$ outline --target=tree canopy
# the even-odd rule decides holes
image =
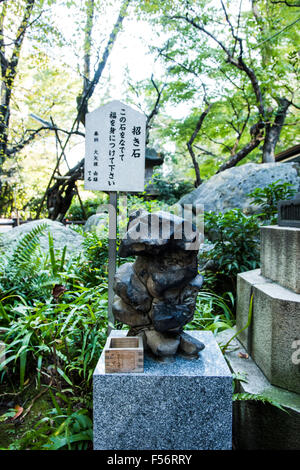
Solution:
[[[272,162],[277,152],[297,143],[297,119],[299,112],[299,40],[300,5],[295,1],[247,0],[222,1],[186,0],[124,0],[116,2],[93,0],[71,1],[59,0],[5,0],[0,3],[1,102],[0,113],[0,212],[10,211],[15,202],[14,189],[24,209],[35,199],[38,217],[47,206],[49,215],[55,219],[63,218],[74,194],[79,194],[77,183],[83,176],[83,156],[80,149],[73,165],[68,155],[72,148],[79,148],[84,139],[85,114],[90,109],[114,97],[110,84],[111,61],[116,59],[112,51],[134,22],[149,25],[151,33],[144,34],[140,41],[145,42],[157,68],[141,81],[135,81],[129,68],[120,72],[124,79],[122,91],[123,99],[141,108],[148,117],[148,144],[167,153],[166,170],[195,181],[196,186],[211,175],[247,161]],[[36,179],[32,169],[39,166]],[[133,45],[127,54],[136,54]],[[140,69],[144,64],[135,64]],[[32,181],[28,186],[28,175]]]

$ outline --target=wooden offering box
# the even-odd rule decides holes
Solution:
[[[105,357],[105,373],[144,372],[144,359],[143,342],[141,337],[109,337],[104,349]]]

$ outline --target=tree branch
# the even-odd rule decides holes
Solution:
[[[259,134],[258,136],[253,139],[247,144],[238,152],[234,155],[226,162],[220,166],[216,174],[234,166],[244,158],[257,147],[258,147],[263,139],[263,135]]]
[[[37,129],[27,129],[24,134],[23,139],[18,143],[12,147],[7,149],[7,156],[10,157],[14,156],[15,154],[21,150],[35,139],[35,137],[41,133],[43,131],[47,130],[51,130],[56,132],[59,131],[69,135],[79,135],[84,137],[86,135],[85,134],[79,131],[74,131],[70,132],[64,129],[58,128],[55,126],[43,126]],[[26,134],[29,134],[27,138]]]
[[[215,158],[217,158],[219,157],[215,154],[202,147],[201,147],[198,145],[194,144],[194,147],[201,151],[202,152]]]
[[[273,124],[267,123],[266,128],[266,134],[264,142],[263,151],[263,162],[270,162],[275,161],[275,150],[281,131],[282,127],[284,123],[289,106],[292,104],[288,99],[279,97],[278,100],[278,106],[274,120]]]
[[[127,8],[131,0],[124,0],[122,5],[120,11],[118,18],[114,26],[110,35],[105,49],[101,59],[95,72],[93,78],[90,82],[86,82],[86,87],[84,90],[82,95],[78,97],[78,104],[77,108],[78,112],[77,122],[85,122],[85,115],[87,111],[87,107],[88,101],[92,95],[96,86],[100,79],[115,41],[120,30],[124,19],[126,15]]]
[[[166,85],[167,84],[163,84],[162,88],[160,90],[155,82],[152,74],[151,78],[151,82],[156,91],[157,95],[157,97],[154,105],[152,110],[151,111],[147,116],[146,123],[146,145],[149,141],[149,134],[151,126],[151,123],[155,116],[158,114],[161,103],[161,99],[163,91]]]
[[[198,30],[202,32],[208,36],[216,42],[226,54],[228,63],[230,63],[240,70],[246,73],[251,82],[254,93],[256,97],[257,105],[261,117],[263,117],[265,113],[263,102],[262,95],[258,81],[254,71],[246,64],[242,56],[243,52],[242,40],[239,37],[238,39],[240,43],[240,53],[238,59],[235,59],[229,49],[213,34],[201,25],[197,23],[192,19],[187,16],[189,15],[184,16],[180,15],[175,15],[168,18],[172,20],[177,19],[186,21]]]
[[[7,4],[5,3],[2,7],[0,18],[0,53],[1,71],[2,79],[5,77],[7,68],[8,62],[5,56],[4,34],[4,20],[6,13],[6,8]]]
[[[226,20],[229,26],[230,26],[231,32],[232,35],[235,40],[235,43],[233,49],[232,56],[234,55],[237,42],[239,42],[240,50],[240,56],[244,55],[243,54],[243,47],[241,38],[240,38],[236,35],[232,24],[230,20],[226,9],[222,0],[220,0],[221,2],[222,8],[224,12]]]
[[[11,58],[8,65],[6,77],[7,79],[7,83],[8,87],[12,87],[16,74],[17,70],[17,66],[19,61],[20,52],[25,35],[26,30],[28,26],[29,20],[34,6],[35,0],[27,0],[24,15],[22,20],[18,28],[16,38],[14,42],[14,46]]]
[[[297,8],[298,7],[299,9],[300,5],[300,2],[295,2],[297,3],[293,4],[285,0],[271,0],[271,3],[274,4],[284,4],[288,6],[289,7],[293,7]]]
[[[199,166],[193,149],[193,144],[201,128],[204,121],[212,106],[212,104],[209,104],[205,109],[200,116],[198,121],[197,122],[195,129],[192,135],[187,143],[188,150],[192,159],[196,175],[196,184],[197,188],[202,182],[202,179],[201,179]]]

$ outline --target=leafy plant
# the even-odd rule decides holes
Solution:
[[[155,173],[149,183],[157,190],[159,194],[158,196],[159,200],[171,205],[175,204],[179,199],[189,192],[194,191],[195,187],[192,182],[183,180],[172,180],[161,177],[159,173]]]
[[[248,383],[245,374],[237,373],[233,373],[233,392],[232,401],[254,401],[259,402],[265,404],[267,403],[278,408],[282,411],[287,412],[287,411],[278,401],[267,395],[263,393],[256,394],[245,392],[239,392],[235,391],[240,387],[240,382]]]
[[[287,410],[275,400],[263,394],[256,394],[248,393],[242,392],[244,393],[237,393],[233,394],[233,401],[249,401],[249,400],[253,401],[257,401],[263,403],[263,404],[268,403],[278,408],[282,411],[287,412]]]
[[[87,220],[91,216],[97,213],[97,208],[98,210],[99,205],[107,203],[108,196],[104,193],[100,193],[100,195],[96,197],[87,199],[81,204],[75,197],[66,215],[66,219],[72,221]]]
[[[83,244],[85,249],[85,253],[87,262],[87,268],[85,271],[85,277],[87,281],[92,282],[98,281],[99,282],[108,271],[108,229],[104,227],[102,236],[100,237],[98,233],[94,231],[85,233],[84,238]]]
[[[278,202],[281,200],[288,200],[292,198],[296,194],[296,190],[291,183],[286,182],[282,182],[282,180],[278,180],[274,182],[263,188],[256,188],[246,196],[253,198],[253,203],[258,206],[260,206],[261,211],[259,215],[261,219],[266,220],[271,224],[276,224],[277,220]]]
[[[200,290],[200,291],[197,297],[195,313],[192,321],[184,327],[187,330],[198,329],[211,331],[215,334],[226,329],[234,327],[234,316],[228,304],[231,304],[233,307],[234,299],[231,292],[227,292],[224,296],[220,296],[208,291]]]
[[[250,300],[248,315],[247,322],[245,326],[238,331],[229,339],[225,345],[221,346],[221,350],[224,355],[227,350],[229,345],[233,339],[237,337],[239,334],[250,326],[252,320],[253,308],[253,295],[252,293]]]
[[[260,221],[257,215],[246,216],[240,209],[233,209],[223,213],[205,212],[205,232],[213,242],[212,248],[205,252],[201,258],[202,264],[212,259],[213,263],[214,277],[213,282],[215,283],[218,278],[229,284],[231,290],[235,293],[236,276],[238,273],[258,268],[260,259],[259,244],[259,229]]]

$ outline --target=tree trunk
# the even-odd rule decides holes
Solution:
[[[187,143],[187,145],[193,164],[195,171],[196,178],[195,185],[197,187],[201,185],[202,181],[199,167],[195,154],[193,150],[193,144],[202,126],[202,125],[212,106],[212,104],[209,104],[205,109],[200,116],[195,128],[195,129],[191,137]]]
[[[233,156],[226,162],[220,166],[216,173],[216,174],[221,172],[229,168],[233,167],[244,158],[260,144],[262,139],[261,138],[258,138],[254,139],[243,147],[242,149]]]
[[[279,98],[279,102],[278,107],[274,121],[273,125],[267,124],[263,148],[262,162],[264,163],[275,162],[275,148],[280,136],[281,130],[285,120],[289,106],[290,106],[291,102],[285,98]]]
[[[78,124],[81,122],[85,125],[85,115],[87,112],[88,101],[100,79],[115,41],[120,30],[128,7],[131,0],[123,0],[118,17],[109,37],[104,51],[95,71],[92,79],[89,79],[90,69],[91,36],[93,24],[94,4],[94,0],[91,0],[87,6],[87,16],[84,43],[84,70],[85,74],[83,84],[83,90],[81,95],[77,97],[77,116],[74,122]],[[48,217],[54,220],[62,220],[70,207],[73,197],[76,193],[76,181],[83,176],[84,158],[80,162],[63,177],[59,179],[50,187],[54,173],[50,180],[49,185],[43,198],[47,197]],[[66,145],[67,139],[62,148],[61,156],[63,155]],[[44,201],[40,205],[40,211]]]
[[[0,176],[3,172],[3,165],[7,157],[7,150],[9,134],[10,116],[10,105],[13,87],[17,72],[20,54],[26,31],[29,24],[33,9],[35,0],[27,0],[25,3],[24,14],[17,31],[15,39],[13,41],[13,49],[10,60],[8,60],[5,54],[4,29],[4,21],[6,13],[6,4],[2,5],[2,10],[0,16],[0,55],[1,77],[1,92],[0,115]],[[1,178],[0,180],[0,191],[1,189]]]
[[[84,159],[82,159],[76,166],[69,170],[65,176],[58,179],[52,187],[48,189],[47,194],[47,201],[48,217],[53,220],[62,221],[72,202],[73,197],[76,193],[76,181],[83,177],[84,165]]]

